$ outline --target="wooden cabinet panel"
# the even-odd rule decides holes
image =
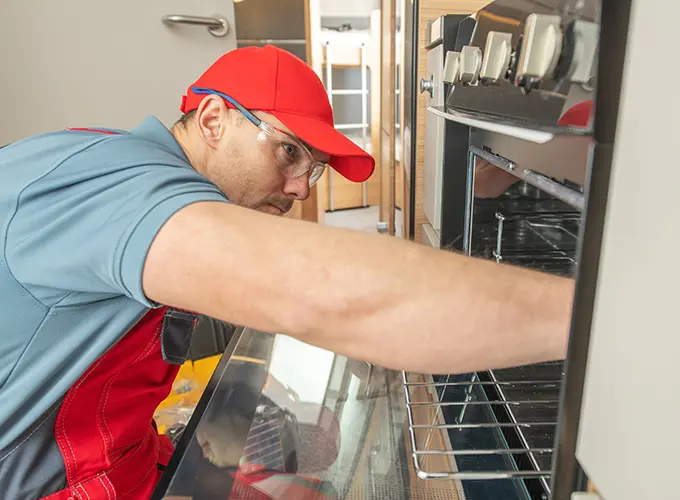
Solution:
[[[380,199],[380,220],[387,223],[387,232],[393,236],[395,232],[395,125],[396,69],[395,39],[396,27],[396,0],[382,0],[381,5],[381,41],[381,129],[380,134],[381,168]]]

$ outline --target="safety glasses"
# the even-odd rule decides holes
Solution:
[[[240,112],[254,125],[260,129],[257,140],[263,154],[288,178],[297,178],[305,175],[309,176],[308,181],[310,186],[314,185],[320,178],[328,165],[315,159],[309,149],[293,136],[263,121],[230,96],[208,88],[192,87],[192,91],[197,94],[213,94],[217,95],[232,105]]]

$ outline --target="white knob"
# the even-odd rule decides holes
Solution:
[[[458,82],[460,77],[461,62],[460,53],[452,51],[447,51],[445,59],[444,69],[444,73],[442,79],[444,83],[454,84]]]
[[[560,16],[532,14],[526,18],[523,40],[516,75],[516,81],[526,78],[541,79],[551,76],[556,66],[561,53],[563,36],[560,27]]]
[[[512,34],[494,31],[490,31],[487,36],[484,53],[479,78],[492,82],[502,79],[507,73],[511,57],[512,49]]]
[[[461,52],[461,60],[460,81],[472,85],[476,85],[478,82],[480,70],[482,62],[482,52],[479,47],[469,46],[464,46]]]
[[[599,33],[599,26],[595,23],[579,20],[573,22],[574,43],[573,60],[569,72],[569,77],[572,82],[583,83],[589,82],[592,76],[593,68],[597,52]]]

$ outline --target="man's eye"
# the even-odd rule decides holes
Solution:
[[[283,142],[282,146],[285,153],[287,155],[292,159],[296,159],[298,155],[298,148],[292,144],[284,143]]]

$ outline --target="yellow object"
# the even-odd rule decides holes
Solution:
[[[196,361],[187,361],[181,366],[173,384],[171,392],[165,400],[157,407],[154,417],[159,433],[164,434],[167,428],[180,423],[186,423],[189,417],[198,403],[222,356],[216,355]],[[248,363],[265,364],[265,360],[242,356],[232,356],[231,360],[240,361]]]
[[[199,360],[185,362],[181,367],[176,377],[170,394],[157,408],[155,417],[159,433],[163,434],[167,428],[180,422],[173,420],[180,417],[172,409],[184,409],[189,412],[196,406],[221,358],[220,354]]]

